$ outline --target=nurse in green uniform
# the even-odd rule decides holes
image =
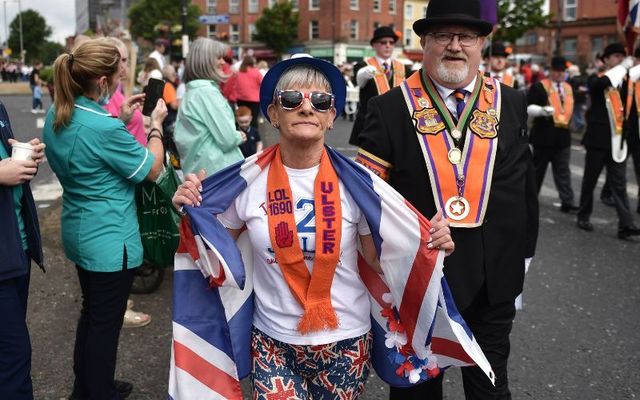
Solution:
[[[134,200],[134,185],[144,180],[155,180],[163,168],[162,122],[167,113],[165,104],[160,99],[152,115],[147,147],[142,147],[127,131],[122,121],[105,112],[103,106],[119,84],[120,51],[105,39],[94,39],[83,43],[70,53],[59,56],[54,63],[55,101],[47,116],[43,133],[47,158],[64,189],[61,228],[65,254],[76,266],[83,297],[81,313],[77,328],[74,355],[74,368],[75,380],[71,399],[118,399],[126,397],[132,391],[132,384],[114,380],[118,340],[133,275],[133,269],[142,264],[142,250]]]

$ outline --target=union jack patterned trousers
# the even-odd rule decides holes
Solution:
[[[364,389],[370,371],[370,350],[372,338],[370,333],[358,337],[322,345],[292,345],[274,339],[254,327],[252,334],[252,356],[253,364],[251,378],[254,400],[346,400],[357,399]]]

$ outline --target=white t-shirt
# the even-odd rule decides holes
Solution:
[[[331,302],[338,316],[339,328],[332,331],[320,331],[302,335],[296,329],[303,310],[291,292],[276,261],[271,245],[266,209],[268,169],[265,169],[245,191],[241,193],[227,210],[218,216],[221,223],[232,229],[240,229],[246,224],[253,251],[254,268],[253,277],[255,296],[254,326],[276,340],[291,344],[308,345],[326,344],[363,335],[370,330],[370,304],[366,289],[359,276],[357,265],[357,235],[371,234],[364,216],[344,186],[340,183],[342,215],[342,231],[340,257],[331,287]],[[312,272],[315,246],[315,218],[313,196],[315,178],[319,170],[318,166],[307,169],[293,169],[285,167],[288,174],[294,201],[294,213],[300,245],[308,268]]]

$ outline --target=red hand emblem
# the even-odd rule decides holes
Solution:
[[[291,247],[293,242],[293,232],[288,228],[288,223],[284,222],[280,222],[275,228],[276,243],[280,248],[284,248]]]

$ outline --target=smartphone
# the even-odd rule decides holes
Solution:
[[[152,78],[150,78],[147,85],[144,90],[145,95],[146,95],[142,111],[143,115],[150,116],[156,105],[158,100],[162,97],[165,83],[163,80]]]

